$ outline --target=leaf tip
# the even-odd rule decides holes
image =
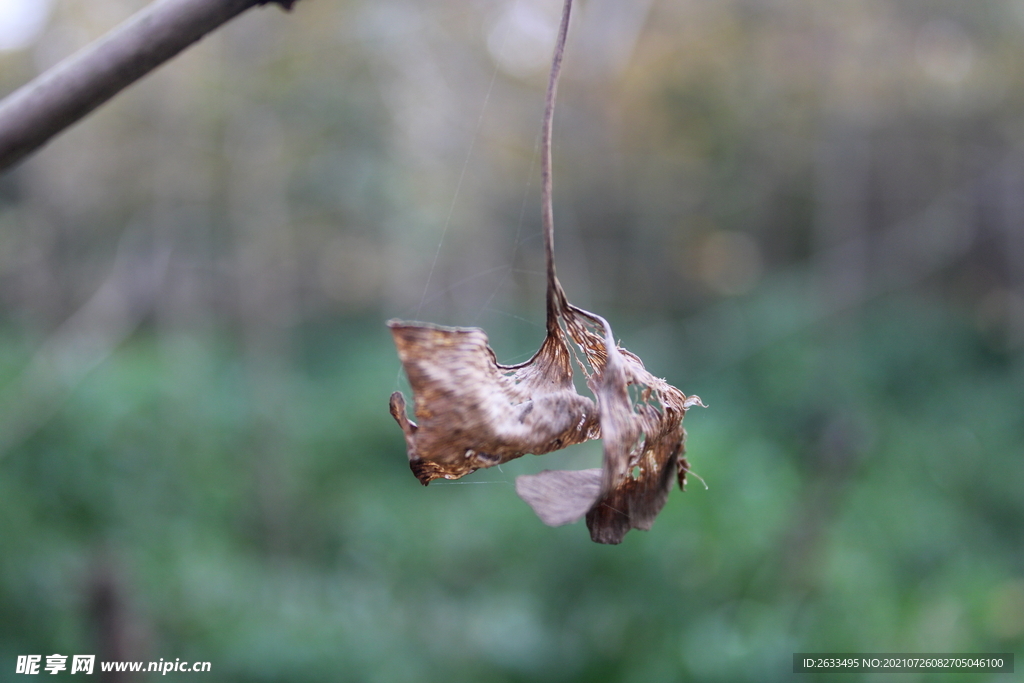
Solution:
[[[517,495],[528,503],[544,524],[551,526],[560,526],[576,522],[584,516],[593,505],[600,493],[602,469],[597,468],[585,470],[545,470],[535,475],[524,475],[516,478],[515,486]]]

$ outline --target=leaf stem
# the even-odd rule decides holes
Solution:
[[[554,228],[552,183],[552,138],[554,107],[571,12],[572,0],[565,0],[559,30],[556,41],[546,96],[542,127],[541,158],[542,226],[543,224],[547,275],[547,291],[546,295],[548,327],[557,326],[557,313],[560,301],[565,298],[555,273],[554,246]]]

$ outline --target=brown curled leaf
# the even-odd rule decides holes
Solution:
[[[405,432],[410,467],[424,485],[437,478],[456,479],[478,469],[500,464],[528,453],[542,454],[597,437],[597,408],[592,400],[577,393],[573,387],[569,351],[559,337],[548,337],[534,358],[520,366],[499,366],[482,330],[471,328],[451,328],[392,320],[388,323],[414,395],[416,424],[406,418],[404,397],[397,392],[391,396],[391,411]]]
[[[415,398],[416,423],[408,419],[403,394],[393,393],[390,410],[404,431],[411,469],[424,485],[437,478],[456,479],[475,470],[499,464],[528,453],[542,454],[601,436],[604,441],[603,469],[578,472],[550,471],[517,479],[517,493],[551,526],[569,523],[586,515],[593,541],[617,544],[632,527],[648,530],[663,506],[673,482],[685,485],[684,433],[682,422],[686,409],[701,402],[647,372],[639,358],[616,345],[606,320],[569,304],[556,277],[549,302],[548,334],[537,354],[524,364],[509,367],[498,364],[482,330],[395,321],[388,322]],[[573,382],[573,362],[582,370],[597,402],[576,392]]]
[[[636,355],[616,345],[609,325],[603,318],[568,304],[555,280],[556,299],[560,302],[559,314],[568,333],[583,354],[585,362],[580,365],[597,400],[604,456],[600,489],[586,515],[593,541],[617,544],[631,528],[648,530],[663,506],[674,481],[684,488],[688,464],[683,456],[685,435],[682,423],[686,410],[693,405],[703,405],[697,396],[686,397],[681,391],[649,373]],[[530,498],[522,493],[517,479],[517,490],[547,524],[571,500],[553,486],[547,491],[545,479],[563,475],[544,471],[529,481]]]
[[[551,134],[555,94],[572,1],[565,0],[549,83],[542,132],[542,213],[547,271],[547,334],[535,357],[518,366],[499,365],[483,330],[394,321],[388,322],[414,395],[416,423],[408,418],[403,394],[395,391],[390,402],[391,412],[403,430],[411,469],[424,485],[437,478],[456,479],[478,469],[497,465],[527,453],[542,454],[599,437],[603,438],[603,462],[600,470],[552,471],[517,478],[516,490],[546,524],[557,527],[585,516],[594,542],[618,544],[631,528],[648,530],[664,505],[674,480],[684,489],[689,468],[685,458],[683,418],[689,406],[704,404],[649,373],[637,356],[617,345],[607,320],[569,304],[555,273],[551,167]],[[573,380],[574,364],[582,371],[595,400],[577,394]]]

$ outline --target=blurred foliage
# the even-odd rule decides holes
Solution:
[[[517,474],[598,463],[593,444],[422,488],[407,469],[401,432],[387,413],[387,395],[405,385],[384,321],[394,316],[485,327],[502,362],[525,359],[544,336],[536,149],[547,60],[559,4],[556,0],[300,1],[290,15],[271,8],[250,12],[136,85],[0,181],[0,680],[13,680],[17,654],[96,653],[100,659],[210,661],[217,681],[286,681],[745,681],[790,680],[793,652],[1007,652],[1024,653],[1024,108],[1024,5],[1018,2],[743,0],[582,0],[574,20],[555,131],[556,215],[560,273],[571,299],[608,317],[625,344],[655,373],[711,405],[687,416],[689,460],[705,482],[673,494],[653,529],[612,548],[593,545],[582,527],[544,528],[510,486]],[[0,86],[7,92],[141,7],[142,0],[63,0],[31,47],[0,54]],[[941,680],[1012,680],[996,676],[941,674]]]

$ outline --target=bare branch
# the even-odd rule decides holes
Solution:
[[[253,6],[273,3],[289,10],[296,0],[157,0],[104,36],[63,61],[0,101],[0,172],[15,164],[45,144],[54,136],[79,120],[126,87],[220,26]]]

